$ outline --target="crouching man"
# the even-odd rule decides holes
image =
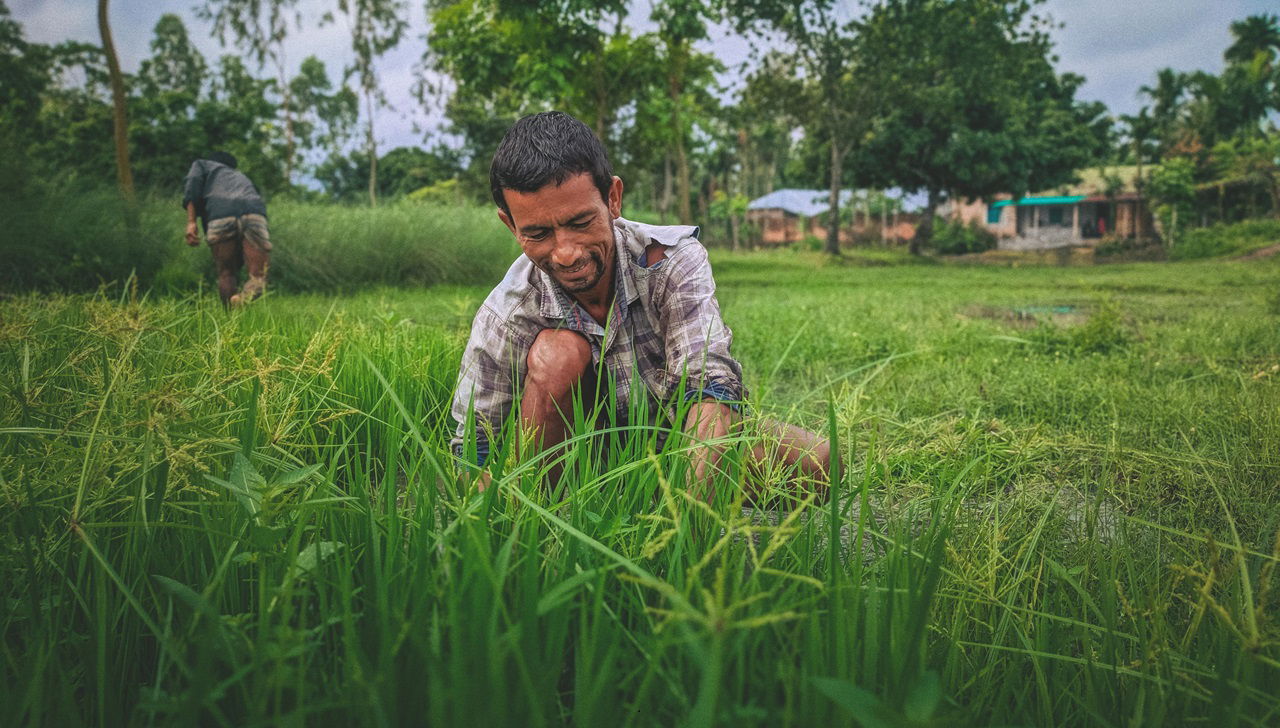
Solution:
[[[586,125],[564,113],[548,112],[524,117],[508,130],[491,163],[491,191],[500,217],[524,251],[478,309],[463,357],[452,412],[459,425],[452,446],[461,458],[471,421],[481,466],[517,399],[523,440],[545,450],[564,442],[572,426],[575,392],[587,403],[603,399],[624,415],[639,397],[649,398],[650,411],[661,411],[683,392],[689,407],[682,426],[694,443],[692,471],[695,491],[711,481],[720,453],[713,443],[737,428],[743,391],[741,366],[730,353],[732,334],[722,320],[706,249],[698,242],[696,226],[650,226],[621,218],[623,181],[613,173],[601,142]],[[796,480],[825,496],[830,455],[828,443],[810,432],[767,420],[760,425],[777,447],[757,447],[750,455],[758,471],[780,459]],[[482,490],[489,481],[482,476],[477,482]]]
[[[185,240],[192,247],[199,246],[199,236],[196,225],[197,216],[204,226],[206,237],[217,271],[219,295],[224,306],[232,307],[252,301],[265,291],[272,247],[268,230],[266,206],[258,190],[251,180],[237,169],[237,161],[230,153],[217,151],[193,162],[185,179],[182,206],[187,212]],[[237,292],[239,274],[242,267],[247,269],[248,277],[241,289]]]

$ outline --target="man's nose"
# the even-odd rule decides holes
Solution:
[[[557,233],[555,243],[552,249],[552,262],[556,265],[562,267],[569,267],[575,264],[579,259],[578,246],[571,240],[571,236],[561,233]]]

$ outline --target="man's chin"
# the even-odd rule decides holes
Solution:
[[[603,277],[603,271],[601,265],[590,265],[581,274],[569,277],[554,276],[556,281],[569,293],[580,293],[592,290]]]
[[[597,274],[593,276],[569,279],[570,280],[557,279],[561,286],[569,293],[582,293],[592,290],[600,280],[601,276]]]

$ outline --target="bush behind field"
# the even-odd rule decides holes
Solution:
[[[496,282],[519,251],[514,241],[489,208],[402,203],[376,208],[352,207],[277,200],[268,204],[273,253],[270,279],[273,290],[304,292],[336,292],[376,285],[407,286]],[[186,293],[214,280],[212,262],[205,244],[193,250],[183,244],[184,214],[173,199],[153,196],[140,201],[137,231],[126,225],[123,204],[112,191],[88,191],[47,197],[0,200],[0,217],[7,221],[0,232],[0,255],[17,263],[0,274],[0,286],[5,290],[84,291],[136,277],[140,286],[168,293]]]
[[[0,253],[11,265],[0,268],[0,290],[91,290],[106,282],[127,280],[132,272],[144,281],[150,281],[177,251],[171,244],[180,244],[183,231],[181,215],[175,203],[169,212],[173,222],[163,225],[160,205],[148,201],[142,204],[137,232],[132,232],[126,224],[124,206],[118,195],[108,190],[77,190],[54,196],[0,196]]]
[[[1254,219],[1228,224],[1218,224],[1186,231],[1169,250],[1170,260],[1187,260],[1226,256],[1242,255],[1280,242],[1280,220],[1270,219]]]

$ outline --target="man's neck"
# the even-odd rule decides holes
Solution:
[[[615,264],[592,290],[574,294],[570,294],[571,298],[579,303],[588,314],[602,326],[606,326],[609,307],[614,298],[617,265],[615,260]]]

